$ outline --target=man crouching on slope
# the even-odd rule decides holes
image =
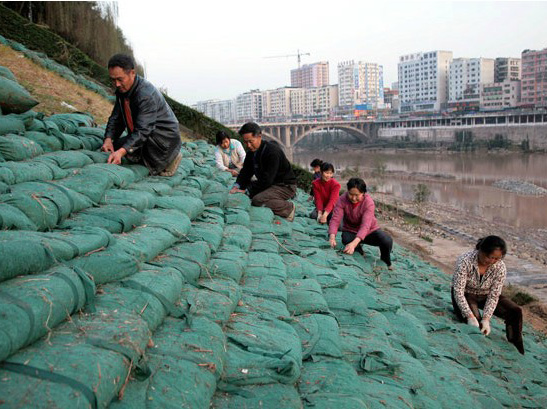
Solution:
[[[180,152],[181,144],[178,121],[161,93],[149,82],[136,74],[134,61],[132,57],[124,54],[115,54],[108,62],[109,75],[116,88],[116,102],[107,124],[104,143],[101,150],[110,153],[107,163],[119,165],[124,155],[130,162],[144,164],[152,175],[173,176],[179,166],[182,156]],[[126,128],[128,136],[120,137]]]

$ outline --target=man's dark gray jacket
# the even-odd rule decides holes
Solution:
[[[173,112],[162,95],[151,83],[137,75],[131,89],[126,93],[116,92],[116,102],[106,127],[105,138],[110,137],[116,145],[116,141],[127,127],[128,135],[118,141],[118,148],[124,147],[129,155],[140,155],[143,161],[153,174],[160,173],[173,161],[179,152],[182,144],[179,129],[179,124]],[[133,132],[129,132],[123,106],[124,98],[128,98],[134,127]]]

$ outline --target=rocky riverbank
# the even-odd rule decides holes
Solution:
[[[502,189],[507,190],[520,195],[541,196],[547,195],[547,189],[541,187],[534,184],[519,180],[503,179],[505,180],[500,180],[493,183],[493,186]]]

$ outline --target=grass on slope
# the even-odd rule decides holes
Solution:
[[[61,77],[53,72],[38,65],[20,53],[7,46],[0,44],[0,65],[5,66],[13,72],[19,83],[29,91],[34,98],[40,102],[33,110],[48,115],[59,113],[75,112],[62,103],[68,104],[74,107],[79,111],[91,113],[98,124],[105,124],[112,110],[112,103],[94,92]]]

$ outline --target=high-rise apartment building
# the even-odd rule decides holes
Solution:
[[[480,110],[498,110],[516,107],[520,101],[521,97],[521,81],[517,80],[507,80],[497,83],[486,83],[481,85],[480,106]]]
[[[199,101],[192,107],[198,111],[211,118],[221,123],[226,124],[231,124],[236,122],[235,105],[235,100],[208,100],[206,101]]]
[[[236,122],[258,121],[262,121],[262,100],[263,94],[258,90],[251,90],[251,91],[238,95],[236,99],[236,105],[235,109],[236,113]]]
[[[296,69],[291,70],[291,87],[300,88],[307,88],[320,87],[329,85],[329,62],[316,62],[318,63],[308,64]]]
[[[455,58],[450,64],[448,82],[448,108],[465,109],[479,109],[480,101],[481,85],[487,83],[494,83],[494,59],[480,58]]]
[[[522,53],[522,71],[521,94],[521,105],[543,106],[547,106],[547,48],[540,50],[524,50]]]
[[[315,117],[319,116],[321,117],[328,118],[334,110],[339,104],[338,96],[339,98],[338,85],[329,85],[327,86],[307,89],[305,101],[306,107],[306,116]]]
[[[494,68],[494,83],[501,83],[507,80],[515,81],[521,79],[521,58],[496,58]]]
[[[369,105],[371,109],[375,109],[383,105],[383,66],[375,63],[347,61],[338,64],[339,96],[339,105],[344,109],[353,109],[356,105],[360,105],[364,104]]]
[[[400,107],[399,112],[427,111],[432,112],[441,110],[442,105],[446,103],[448,95],[448,77],[449,65],[452,60],[452,51],[439,51],[422,52],[401,56],[398,65],[398,80]]]

